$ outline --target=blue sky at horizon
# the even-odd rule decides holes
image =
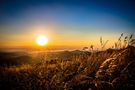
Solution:
[[[52,43],[56,43],[60,42],[56,45],[61,45],[60,43],[63,43],[63,39],[60,39],[65,37],[67,41],[76,43],[80,43],[79,42],[80,37],[82,37],[80,41],[83,40],[86,42],[88,42],[89,39],[94,41],[96,39],[101,36],[111,38],[111,39],[122,33],[130,34],[131,33],[135,34],[135,2],[132,0],[102,0],[26,0],[19,0],[21,1],[14,0],[6,1],[8,0],[4,0],[0,2],[0,26],[1,30],[0,31],[2,39],[0,39],[1,42],[2,40],[3,45],[7,45],[10,40],[10,44],[13,41],[19,41],[19,39],[12,39],[12,36],[15,38],[20,37],[16,35],[21,35],[21,38],[27,34],[35,31],[32,28],[32,27],[40,24],[45,27],[49,27],[49,28],[53,27],[53,29],[46,31],[44,29],[44,32],[48,32],[49,34],[51,38],[55,38],[57,39],[52,39]],[[79,45],[85,45],[86,43],[82,43]],[[15,43],[19,46],[21,44],[17,43]],[[52,37],[50,32],[53,32]],[[11,38],[11,39],[7,39],[7,38]],[[26,43],[29,42],[28,40]],[[68,39],[69,36],[69,40]]]

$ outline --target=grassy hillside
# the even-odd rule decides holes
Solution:
[[[108,50],[91,53],[85,52],[76,51],[72,52],[67,52],[69,51],[59,53],[59,55],[58,55],[60,60],[56,60],[44,61],[44,63],[32,63],[34,64],[25,63],[15,66],[17,65],[12,65],[8,67],[7,66],[3,67],[0,67],[0,88],[2,88],[8,90],[86,90],[90,89],[95,90],[107,90],[111,89],[114,90],[118,90],[129,89],[127,90],[135,89],[135,68],[134,70],[135,64],[135,47],[131,46],[127,47],[128,48],[117,50]],[[24,61],[31,57],[26,58],[24,54],[21,58],[23,57]],[[68,60],[62,60],[61,56],[62,57],[71,57],[66,59]],[[17,59],[18,59],[20,63],[20,57],[15,57]],[[12,57],[7,57],[10,58],[15,56],[10,54],[11,56]],[[2,55],[2,53],[1,52],[1,56],[7,55],[7,54]]]

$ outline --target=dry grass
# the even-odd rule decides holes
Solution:
[[[27,90],[26,89],[34,90],[33,89],[39,90],[46,89],[44,90],[57,89],[61,89],[59,90],[66,89],[70,89],[83,88],[85,87],[80,85],[87,84],[92,80],[94,79],[96,72],[103,61],[109,57],[112,53],[104,52],[97,52],[99,53],[94,53],[89,56],[86,55],[82,56],[83,55],[73,57],[72,60],[67,61],[57,60],[57,62],[51,63],[46,63],[27,65],[27,64],[19,66],[7,67],[9,68],[3,67],[0,68],[0,80],[3,82],[0,82],[1,87],[7,89],[12,89],[16,90],[21,89]],[[88,81],[88,82],[85,81],[89,80]]]
[[[89,90],[106,90],[111,89],[115,90],[124,89],[126,88],[132,90],[130,89],[135,89],[135,78],[134,80],[135,75],[135,71],[133,67],[135,66],[134,62],[135,58],[135,48],[131,46],[128,47],[123,49],[117,50],[113,50],[113,49],[91,53],[90,55],[84,54],[83,56],[82,54],[75,56],[75,55],[69,60],[57,60],[47,61],[43,63],[35,64],[26,64],[19,66],[4,67],[0,67],[0,88],[3,88],[3,90]],[[130,42],[134,40],[134,39],[131,40],[127,42]],[[123,36],[122,34],[121,37]]]

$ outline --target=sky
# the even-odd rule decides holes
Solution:
[[[124,35],[135,34],[135,4],[134,0],[1,0],[0,3],[0,48],[7,47],[28,47],[37,46],[37,43],[35,41],[38,35],[44,35],[49,38],[48,46],[54,46],[68,48],[68,47],[77,48],[81,48],[85,46],[90,46],[91,44],[98,48],[100,45],[99,38],[102,37],[104,41],[109,40],[107,47],[111,47],[117,40],[121,33],[124,33]]]

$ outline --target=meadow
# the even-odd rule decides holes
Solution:
[[[135,64],[135,46],[134,48],[135,39],[129,39],[133,37],[129,36],[128,41],[121,42],[121,35],[117,42],[115,46],[115,48],[111,48],[103,50],[97,51],[78,50],[72,51],[66,51],[46,53],[44,52],[36,54],[33,55],[25,52],[0,52],[0,88],[3,90],[134,90],[135,88],[135,68],[134,70]],[[103,46],[102,49],[104,49],[105,43],[103,44],[101,38],[101,45]]]

